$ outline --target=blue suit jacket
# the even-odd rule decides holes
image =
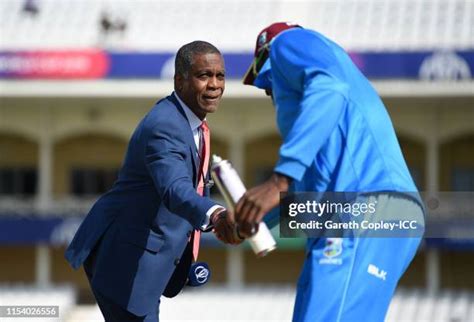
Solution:
[[[193,229],[199,229],[203,223],[207,212],[215,203],[207,197],[201,197],[196,191],[199,160],[192,132],[184,112],[175,97],[171,95],[157,103],[154,107],[142,120],[135,130],[130,140],[124,162],[117,181],[112,188],[95,203],[78,230],[65,255],[72,267],[76,269],[82,265],[97,242],[101,241],[95,264],[92,287],[134,314],[141,315],[156,309],[159,299],[166,287],[180,290],[185,283],[190,262],[189,258],[183,259],[186,263],[180,270],[182,274],[173,274],[187,246],[189,237]],[[210,190],[206,189],[205,196],[209,195]]]

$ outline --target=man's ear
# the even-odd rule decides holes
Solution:
[[[183,88],[183,76],[179,74],[175,74],[174,77],[174,87],[176,91],[181,91]]]

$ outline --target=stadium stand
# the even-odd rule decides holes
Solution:
[[[41,321],[46,322],[60,322],[67,321],[67,317],[75,306],[76,300],[76,294],[74,288],[71,286],[60,286],[42,287],[40,288],[27,285],[0,285],[0,306],[47,306],[56,306],[59,313],[58,317],[54,317],[50,318],[46,317],[41,317]],[[27,322],[34,320],[32,317],[15,317],[9,318],[5,315],[9,313],[2,310],[1,321]]]
[[[276,20],[294,21],[306,27],[313,28],[337,40],[347,49],[370,51],[405,49],[414,50],[428,50],[444,48],[463,49],[474,47],[474,2],[470,0],[338,0],[301,1],[283,0],[268,1],[230,0],[226,1],[186,0],[160,1],[138,0],[132,1],[86,0],[82,1],[44,0],[38,3],[39,10],[34,19],[26,19],[22,13],[23,3],[16,0],[2,0],[0,4],[0,29],[2,33],[0,50],[71,48],[76,49],[106,46],[116,49],[174,51],[179,44],[196,39],[203,38],[215,43],[224,51],[252,50],[253,42],[249,40],[264,26]],[[103,10],[126,21],[127,31],[105,44],[100,34],[100,22]]]
[[[202,290],[187,289],[184,293],[173,299],[162,299],[160,318],[164,321],[264,321],[274,322],[291,320],[292,310],[295,292],[293,286],[254,286],[243,289],[231,289],[219,287],[209,287]],[[386,322],[440,322],[449,321],[464,322],[473,321],[474,315],[474,293],[465,291],[444,291],[437,295],[430,295],[418,290],[408,290],[400,289],[392,301],[387,317]],[[41,318],[41,321],[81,322],[86,321],[91,322],[103,320],[97,305],[91,305],[75,306],[76,296],[73,288],[69,286],[61,286],[38,288],[18,286],[0,286],[0,305],[27,305],[59,306],[59,318]],[[22,322],[31,321],[31,318],[2,318],[2,321],[9,321]],[[196,312],[200,312],[198,319]]]
[[[257,322],[262,321],[276,322],[291,321],[292,309],[294,298],[294,287],[253,287],[243,290],[232,290],[220,288],[209,288],[197,291],[188,291],[173,300],[162,299],[160,319],[164,321],[191,321],[195,322],[202,321],[252,321]],[[464,322],[473,321],[474,315],[474,297],[472,293],[464,292],[444,292],[434,297],[420,291],[399,290],[393,299],[385,322],[441,322],[450,321]],[[91,321],[101,321],[101,313],[96,305],[76,307],[71,314],[66,322]]]

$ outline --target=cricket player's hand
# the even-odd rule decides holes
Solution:
[[[238,202],[235,208],[235,217],[238,227],[238,231],[240,235],[246,238],[251,236],[256,233],[258,229],[258,225],[262,220],[263,216],[279,204],[280,198],[280,192],[287,192],[291,182],[290,178],[278,173],[274,173],[266,182],[247,191]]]
[[[213,231],[216,237],[221,241],[226,244],[237,245],[243,242],[244,239],[238,235],[237,231],[237,227],[234,219],[234,215],[231,211],[225,210],[220,209],[211,215],[211,221],[214,227]]]

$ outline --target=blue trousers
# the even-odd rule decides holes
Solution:
[[[157,306],[157,311],[144,316],[137,316],[123,308],[110,299],[104,296],[92,286],[92,281],[95,265],[97,253],[100,249],[100,241],[96,246],[84,263],[84,269],[96,301],[106,322],[158,322],[159,308],[159,303]]]
[[[415,255],[421,240],[420,236],[399,238],[389,237],[366,238],[362,237],[328,238],[322,238],[310,241],[307,256],[298,282],[293,317],[293,322],[344,322],[348,321],[383,322],[391,300],[398,282]],[[402,200],[394,203],[402,206],[404,211],[398,211],[395,206],[394,213],[405,213],[416,214],[423,224],[422,209],[412,201]],[[385,209],[393,204],[395,200],[383,201],[378,203]]]

